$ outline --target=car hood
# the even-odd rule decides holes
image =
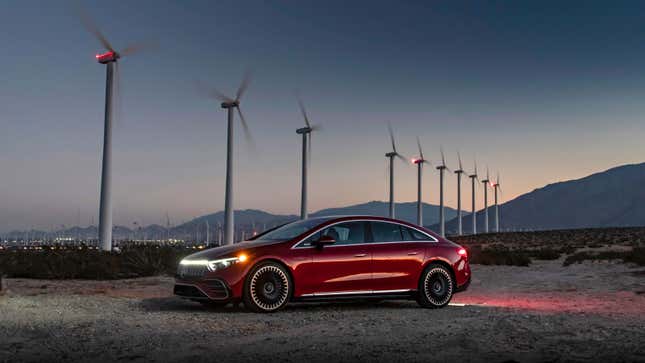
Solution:
[[[274,240],[270,241],[246,241],[230,245],[227,245],[208,249],[192,254],[185,258],[191,260],[208,259],[212,259],[229,256],[237,252],[242,251],[247,251],[254,248],[271,245],[282,243],[288,240]]]

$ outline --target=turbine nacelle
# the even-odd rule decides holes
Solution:
[[[225,101],[221,103],[221,106],[223,109],[234,108],[238,107],[239,109],[240,102],[237,100],[233,100],[235,101]]]
[[[296,130],[296,133],[299,134],[305,134],[310,133],[314,130],[313,129],[312,127],[304,127]]]
[[[107,52],[102,54],[98,54],[95,56],[98,62],[102,64],[106,64],[112,62],[116,62],[120,57],[120,56],[117,52],[113,51],[109,51]]]
[[[389,158],[396,157],[400,157],[400,156],[397,152],[391,151],[393,152],[389,152],[384,155]]]

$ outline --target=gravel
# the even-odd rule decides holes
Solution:
[[[285,310],[272,314],[254,314],[237,307],[209,308],[171,296],[172,278],[164,277],[111,281],[59,281],[7,279],[8,292],[0,298],[0,361],[236,361],[277,360],[289,362],[353,361],[485,361],[492,362],[515,361],[527,362],[558,361],[645,361],[645,274],[642,269],[614,263],[586,263],[563,267],[561,260],[534,263],[529,267],[473,266],[473,283],[468,291],[455,296],[452,305],[440,310],[422,309],[413,301],[290,304]]]

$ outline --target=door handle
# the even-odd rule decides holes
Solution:
[[[365,253],[361,253],[359,254],[355,254],[354,257],[364,257],[368,255]]]
[[[416,255],[419,253],[415,251],[416,252],[410,252],[406,255],[412,256],[410,255]]]

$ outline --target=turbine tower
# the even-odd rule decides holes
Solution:
[[[458,170],[453,171],[457,176],[457,207],[458,229],[458,235],[463,235],[462,219],[461,196],[461,177],[464,172],[461,157],[458,151],[458,158],[459,166]]]
[[[222,102],[221,107],[227,111],[227,149],[226,172],[225,204],[224,227],[224,239],[223,244],[230,245],[234,243],[234,212],[233,199],[234,195],[233,182],[234,124],[234,113],[237,109],[247,142],[252,143],[251,135],[248,127],[240,108],[240,100],[247,88],[250,81],[250,74],[246,72],[234,99],[225,95],[217,90],[213,88],[206,90],[211,97]]]
[[[498,191],[498,189],[501,195],[501,188],[499,172],[498,171],[496,181],[491,185],[494,189],[494,203],[495,223],[495,227],[494,231],[499,234],[500,229],[499,216]]]
[[[422,174],[423,164],[430,164],[429,161],[425,160],[422,150],[420,141],[418,136],[417,138],[417,142],[419,153],[419,158],[412,159],[412,162],[417,165],[418,173],[418,189],[417,212],[417,225],[423,226],[423,218],[422,211],[423,207],[422,198]]]
[[[308,195],[307,197],[308,190],[307,185],[308,187],[308,167],[310,162],[311,146],[311,136],[312,132],[319,129],[319,127],[310,123],[306,110],[303,103],[299,97],[298,100],[300,109],[305,122],[305,127],[297,129],[296,133],[302,135],[302,169],[301,192],[301,207],[300,216],[302,220],[307,219],[308,215],[307,208]]]
[[[444,202],[444,171],[446,170],[451,171],[446,165],[445,160],[445,156],[442,146],[440,150],[441,152],[442,164],[435,168],[440,171],[440,201],[439,216],[440,230],[440,234],[443,238],[445,235],[445,225]]]
[[[115,79],[118,81],[118,65],[117,61],[122,57],[131,55],[140,49],[142,45],[130,45],[118,53],[99,29],[90,16],[81,9],[77,9],[79,17],[84,26],[101,44],[107,52],[96,55],[96,60],[101,64],[106,65],[106,83],[104,124],[103,145],[100,198],[99,225],[99,242],[102,250],[107,251],[112,251],[112,231],[113,227],[112,218],[112,120],[114,107],[113,102],[114,91],[118,89],[118,84]]]
[[[472,215],[472,233],[473,235],[477,234],[476,208],[476,181],[478,181],[477,168],[476,159],[474,165],[474,173],[468,176],[471,180],[472,206],[471,208],[472,212],[471,217]]]
[[[487,190],[489,182],[490,182],[488,166],[487,168],[486,177],[485,179],[481,181],[483,183],[484,187],[484,222],[485,224],[484,229],[485,233],[489,233],[489,222],[488,207]]]
[[[395,157],[405,161],[405,159],[402,155],[397,152],[395,142],[393,131],[390,123],[388,123],[388,129],[392,147],[392,151],[385,154],[386,157],[389,158],[389,195],[389,218],[395,218],[394,193],[394,159]]]

